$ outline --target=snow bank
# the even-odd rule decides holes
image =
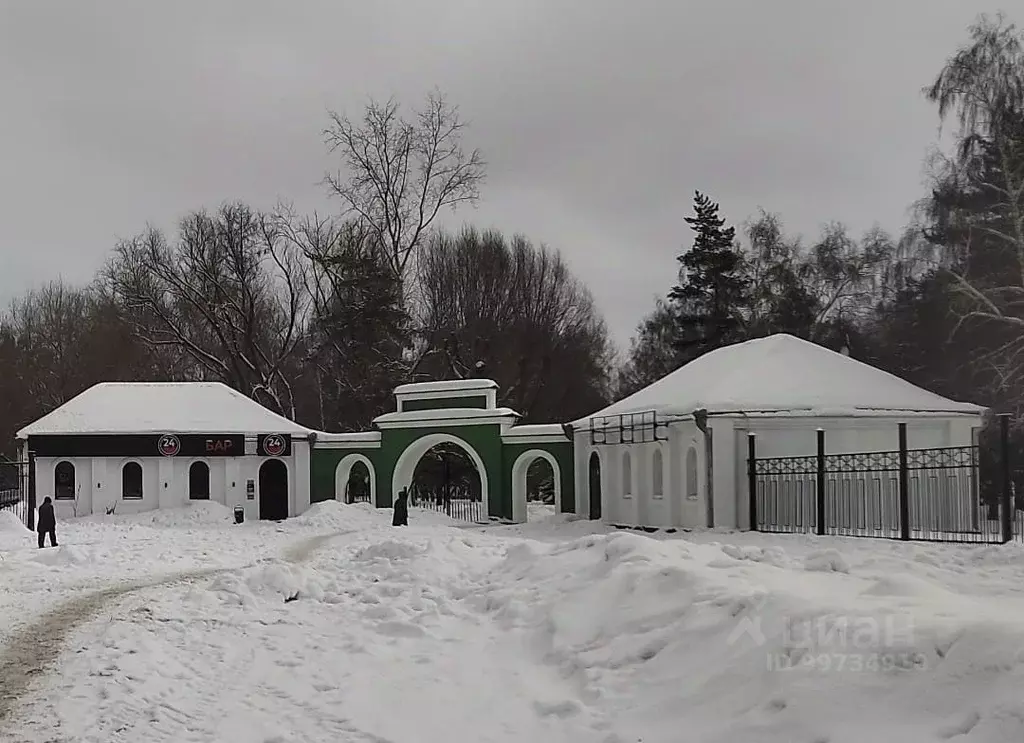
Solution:
[[[233,522],[233,510],[224,505],[213,501],[194,501],[183,507],[167,509],[159,509],[127,517],[136,522],[150,524],[157,527],[170,528],[190,527],[208,525],[221,525],[226,523]]]
[[[297,517],[290,519],[288,523],[326,530],[344,530],[356,528],[378,528],[385,525],[390,525],[391,511],[378,509],[369,503],[345,504],[333,500],[317,502]]]
[[[1010,740],[1024,736],[1024,701],[1015,693],[1024,670],[1024,615],[986,599],[967,599],[917,576],[905,575],[858,577],[837,549],[819,550],[800,563],[778,548],[760,551],[728,545],[659,541],[628,533],[589,536],[552,547],[531,543],[513,546],[492,574],[492,588],[478,598],[509,629],[528,630],[536,653],[581,684],[588,698],[615,709],[624,736],[613,740],[675,740],[685,728],[688,741],[780,741],[927,740],[971,733],[971,740]],[[509,591],[509,584],[531,588],[529,592]]]
[[[54,568],[64,568],[70,566],[81,566],[93,564],[95,560],[94,553],[87,549],[73,546],[62,545],[56,548],[38,549],[28,557],[32,562]]]
[[[13,534],[19,536],[23,536],[29,531],[21,519],[13,513],[9,511],[4,510],[0,512],[0,533],[7,534]]]

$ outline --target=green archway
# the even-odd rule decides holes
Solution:
[[[441,443],[458,447],[473,463],[479,475],[482,506],[472,520],[521,522],[526,520],[526,469],[539,457],[551,464],[555,477],[556,504],[562,513],[575,510],[572,443],[560,424],[516,426],[519,415],[513,410],[496,406],[497,384],[490,380],[471,379],[411,384],[395,388],[396,410],[374,419],[374,431],[351,434],[319,434],[311,455],[311,502],[343,498],[348,477],[355,462],[362,462],[370,473],[372,497],[377,507],[390,508],[401,489],[411,487],[418,463],[427,452]]]

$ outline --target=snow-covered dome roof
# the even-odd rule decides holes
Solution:
[[[718,414],[738,413],[802,413],[814,415],[847,415],[937,413],[964,415],[982,415],[986,408],[977,405],[949,400],[872,366],[789,334],[777,334],[728,346],[706,353],[645,388],[573,424],[585,425],[590,418],[656,410],[659,416],[685,416],[700,408]]]

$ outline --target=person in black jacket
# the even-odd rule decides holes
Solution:
[[[47,534],[49,535],[51,546],[58,546],[55,534],[55,518],[54,507],[48,495],[38,509],[37,529],[38,535],[38,544],[39,548],[43,548],[45,544],[45,538]]]
[[[404,487],[400,492],[394,504],[393,526],[408,526],[408,490]]]

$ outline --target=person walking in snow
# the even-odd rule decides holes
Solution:
[[[403,488],[400,492],[394,504],[393,526],[408,526],[408,488]]]
[[[45,538],[48,533],[51,546],[58,546],[55,533],[55,527],[56,523],[55,518],[54,507],[48,495],[38,509],[37,529],[38,535],[38,547],[43,548],[45,544]]]

